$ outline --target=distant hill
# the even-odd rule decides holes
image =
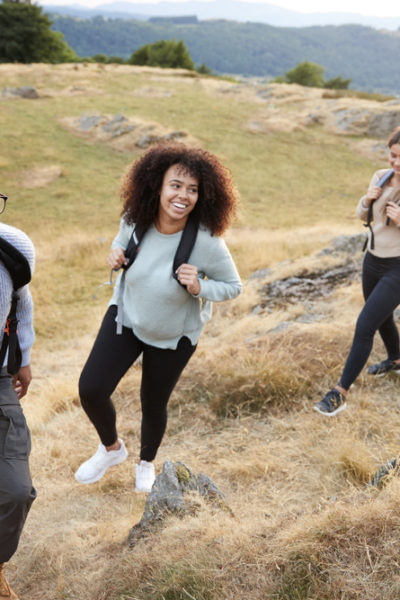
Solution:
[[[46,11],[75,16],[88,17],[101,15],[110,17],[147,19],[151,16],[195,15],[202,20],[227,18],[241,22],[259,22],[281,27],[306,27],[320,25],[360,24],[380,29],[398,29],[400,25],[400,17],[380,17],[368,16],[356,13],[333,12],[329,13],[311,13],[307,14],[286,9],[270,4],[233,0],[189,1],[183,2],[169,2],[165,1],[152,3],[114,2],[103,4],[92,9],[77,4],[58,7],[42,1]]]
[[[140,46],[162,39],[183,39],[189,50],[192,58],[196,64],[205,63],[217,73],[264,77],[268,78],[283,74],[300,62],[307,60],[315,62],[326,68],[325,78],[339,76],[352,79],[352,88],[391,94],[400,94],[400,79],[398,67],[398,57],[400,53],[400,33],[382,32],[369,27],[353,25],[298,28],[280,28],[258,23],[241,23],[224,20],[199,21],[187,24],[179,24],[166,20],[159,20],[155,22],[97,17],[86,19],[52,15],[54,23],[53,28],[63,33],[67,42],[81,57],[92,56],[99,53],[127,58]]]

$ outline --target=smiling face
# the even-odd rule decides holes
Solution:
[[[160,198],[157,221],[161,231],[165,229],[178,231],[184,228],[188,217],[190,213],[194,208],[198,200],[199,186],[198,180],[185,170],[181,165],[177,164],[170,167],[165,173],[160,193]]]
[[[396,143],[389,147],[389,160],[390,164],[394,171],[396,176],[400,178],[400,143]]]

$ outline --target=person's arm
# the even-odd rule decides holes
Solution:
[[[357,217],[364,221],[368,221],[368,214],[371,203],[378,199],[382,193],[382,189],[376,185],[384,171],[381,170],[374,173],[371,180],[369,187],[366,194],[362,196],[357,206],[356,213]]]
[[[127,263],[124,252],[128,246],[128,244],[132,234],[132,226],[127,225],[123,217],[120,222],[120,227],[117,235],[114,239],[112,243],[110,252],[107,259],[107,262],[112,269],[117,270],[123,265]]]
[[[20,400],[26,394],[32,378],[30,363],[30,351],[34,341],[33,314],[33,301],[28,284],[18,291],[19,297],[16,314],[18,321],[18,338],[22,355],[21,367],[19,371],[13,378],[13,386]]]
[[[193,295],[214,302],[218,302],[235,298],[242,292],[242,285],[238,272],[228,249],[224,241],[220,238],[211,238],[210,250],[205,271],[205,278],[198,277],[197,268],[192,265],[182,265],[178,270],[178,278],[182,284],[187,285],[188,292]]]

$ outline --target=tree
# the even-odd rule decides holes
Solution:
[[[202,63],[202,64],[196,67],[196,71],[200,74],[207,75],[212,75],[212,69],[211,69],[204,63]]]
[[[295,83],[309,87],[324,87],[324,76],[325,68],[313,62],[306,61],[301,63],[300,63],[295,67],[285,73],[286,81],[289,83]]]
[[[330,89],[348,89],[349,85],[351,82],[351,78],[349,79],[345,79],[341,76],[337,76],[337,77],[326,80],[324,84],[324,87]]]
[[[166,68],[182,68],[194,70],[194,64],[186,47],[182,40],[160,40],[152,44],[147,44],[141,47],[133,53],[128,61],[129,64],[144,66],[156,66]]]
[[[9,0],[0,4],[0,62],[19,62],[24,63],[41,62],[52,63],[73,61],[78,59],[75,53],[64,40],[62,34],[51,30],[52,23],[47,15],[42,14],[42,7],[25,2]]]

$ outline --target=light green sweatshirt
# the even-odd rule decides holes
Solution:
[[[210,319],[212,311],[212,303],[232,299],[239,295],[242,288],[239,275],[225,242],[219,237],[211,235],[209,231],[200,226],[195,244],[188,262],[198,267],[200,286],[199,296],[193,296],[173,278],[172,267],[174,258],[182,233],[168,235],[161,234],[153,224],[145,234],[135,261],[126,272],[123,299],[123,325],[132,329],[136,336],[147,344],[161,348],[175,349],[181,337],[186,336],[195,345],[206,322]],[[122,219],[119,231],[112,244],[112,248],[119,247],[126,249],[134,227],[129,225]],[[110,304],[117,304],[121,274],[119,274]]]

